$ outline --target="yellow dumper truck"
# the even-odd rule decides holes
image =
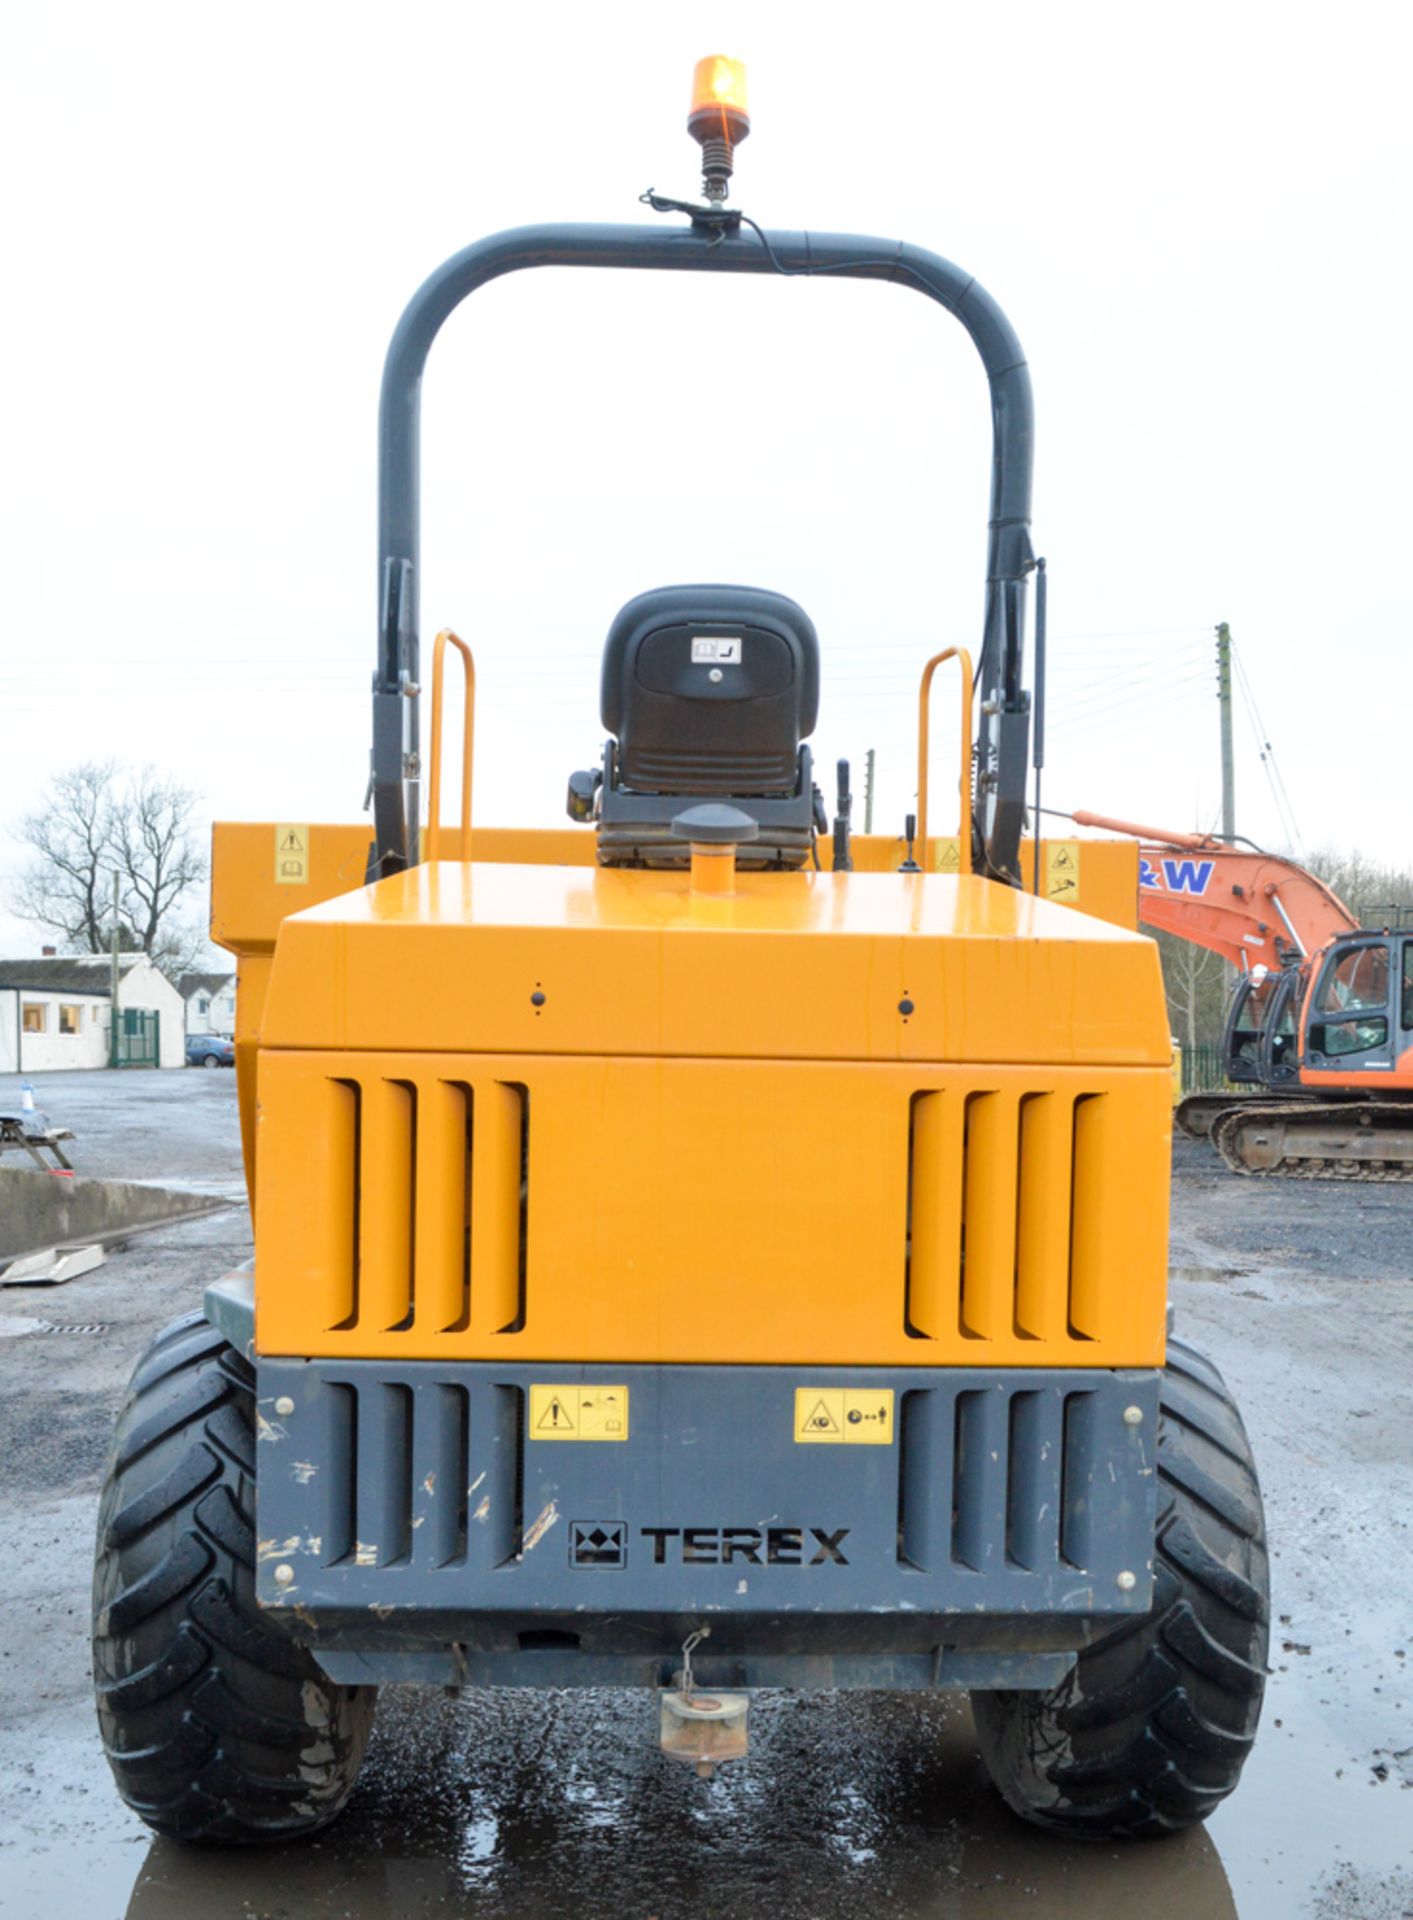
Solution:
[[[727,204],[727,177],[747,124],[740,68],[718,59],[699,68],[691,126],[703,145],[703,202],[651,201],[654,223],[523,227],[455,254],[411,299],[390,346],[382,392],[372,826],[222,825],[215,832],[214,935],[240,957],[238,1073],[256,1257],[158,1336],[137,1367],[115,1434],[98,1535],[94,1643],[100,1725],[121,1794],[158,1831],[213,1842],[287,1838],[333,1819],[357,1777],[380,1686],[643,1686],[665,1754],[707,1772],[746,1753],[752,1688],[964,1688],[995,1783],[1018,1811],[1055,1830],[1150,1833],[1198,1821],[1235,1785],[1259,1716],[1269,1606],[1259,1492],[1240,1418],[1214,1369],[1165,1335],[1171,1050],[1155,948],[1137,933],[1046,898],[1021,844],[1029,769],[1042,761],[1043,606],[1025,673],[1033,416],[1028,369],[1010,322],[976,280],[933,252],[881,238],[763,230]],[[419,401],[426,352],[457,304],[498,275],[541,267],[870,279],[934,301],[968,331],[990,384],[994,430],[984,627],[975,669],[963,654],[961,817],[941,836],[924,817],[899,841],[830,827],[809,750],[825,659],[811,617],[779,590],[689,583],[637,593],[607,626],[598,763],[569,777],[569,825],[554,832],[472,827],[469,729],[459,825],[442,827],[436,776],[425,813],[419,707]],[[433,775],[439,751],[444,634],[433,651]]]

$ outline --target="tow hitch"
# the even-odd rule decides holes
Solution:
[[[747,1720],[750,1699],[745,1694],[705,1694],[694,1690],[691,1663],[692,1650],[710,1635],[710,1626],[693,1633],[682,1646],[683,1666],[675,1676],[676,1687],[661,1696],[659,1739],[663,1754],[695,1766],[698,1777],[710,1779],[719,1763],[746,1756],[749,1743]]]

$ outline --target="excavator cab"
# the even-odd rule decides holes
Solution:
[[[1296,1080],[1299,1066],[1299,1014],[1309,971],[1296,965],[1280,971],[1256,971],[1240,976],[1229,1004],[1223,1043],[1226,1077],[1238,1085],[1279,1086]]]
[[[1175,1125],[1190,1138],[1208,1138],[1235,1173],[1391,1180],[1413,1179],[1413,942],[1396,906],[1378,910],[1384,924],[1369,927],[1315,874],[1287,857],[1210,835],[1171,832],[1079,810],[1074,823],[1129,835],[1141,842],[1139,916],[1143,924],[1214,952],[1240,971],[1222,1036],[1226,1088],[1192,1090],[1175,1108]]]
[[[1298,1080],[1300,1047],[1299,1040],[1299,1014],[1308,977],[1308,969],[1292,967],[1278,977],[1270,999],[1262,1046],[1262,1063],[1266,1084],[1275,1087]]]
[[[1323,957],[1307,1012],[1304,1066],[1309,1072],[1334,1073],[1345,1079],[1351,1071],[1385,1072],[1393,1069],[1399,1056],[1413,1041],[1413,940],[1385,934],[1352,936],[1332,944]]]
[[[1260,1056],[1274,982],[1282,976],[1264,972],[1243,974],[1238,978],[1228,1006],[1224,1036],[1224,1057],[1227,1079],[1240,1084],[1261,1084],[1264,1079]]]
[[[1227,1164],[1239,1172],[1262,1174],[1292,1172],[1309,1177],[1405,1180],[1413,1176],[1413,1128],[1409,1124],[1413,1071],[1413,938],[1386,930],[1350,930],[1315,950],[1309,959],[1257,980],[1254,973],[1243,978],[1232,1001],[1225,1038],[1228,1079],[1264,1090],[1250,1095],[1191,1095],[1177,1114],[1184,1131],[1196,1131],[1186,1110],[1208,1102],[1210,1138]]]

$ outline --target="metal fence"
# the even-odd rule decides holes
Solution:
[[[160,1014],[157,1010],[135,1009],[120,1009],[113,1063],[114,1067],[156,1067],[160,1065]]]
[[[1181,1055],[1181,1077],[1183,1094],[1224,1090],[1232,1085],[1225,1074],[1225,1050],[1220,1044],[1199,1044],[1192,1047],[1183,1047]]]
[[[1354,910],[1360,925],[1364,929],[1406,932],[1413,930],[1413,906],[1399,903],[1357,903]]]

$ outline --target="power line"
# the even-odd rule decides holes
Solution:
[[[1254,696],[1254,691],[1238,650],[1233,643],[1233,654],[1240,686],[1260,758],[1283,829],[1299,852],[1304,856],[1304,844],[1289,796]]]
[[[1154,697],[1150,694],[1133,695],[1128,699],[1066,721],[1056,722],[1055,743],[1058,748],[1080,736],[1088,735],[1108,727],[1115,710],[1130,709],[1150,703]],[[1207,675],[1197,675],[1192,680],[1161,691],[1165,709],[1170,709],[1173,704],[1189,705],[1199,697],[1197,688],[1206,683]],[[1138,717],[1130,712],[1129,719]]]
[[[1113,630],[1107,633],[1058,633],[1053,637],[1060,640],[1079,639],[1130,639],[1164,637],[1180,634],[1205,635],[1208,629],[1204,626],[1194,625],[1168,629],[1132,630]]]
[[[1205,666],[1187,666],[1180,671],[1156,682],[1101,694],[1090,693],[1069,703],[1054,702],[1053,709],[1061,725],[1136,704],[1165,698],[1175,689],[1209,681],[1209,672]]]
[[[195,657],[189,652],[147,655],[125,654],[117,662],[109,656],[69,656],[86,670],[109,666],[125,674],[138,665],[180,670],[202,667],[266,665],[298,670],[308,668],[341,668],[371,673],[375,656],[371,646],[365,651],[343,654],[203,654]],[[936,646],[931,641],[899,643],[832,645],[826,640],[821,649],[825,672],[853,669],[870,672],[877,664],[902,670],[915,662],[919,671]],[[579,664],[597,673],[599,653],[595,641],[569,651],[543,652],[531,646],[488,645],[483,639],[475,649],[489,666],[506,657],[521,665],[552,666],[568,663]],[[1055,669],[1062,672],[1072,661],[1084,659],[1112,660],[1118,649],[1096,649],[1091,652],[1059,655]],[[0,668],[0,678],[32,676],[47,679],[47,668]],[[1201,644],[1201,636],[1193,636],[1189,643],[1194,649]],[[425,652],[430,634],[422,636]]]
[[[1164,687],[1206,672],[1205,662],[1194,660],[1174,664],[1161,673],[1124,680],[1113,680],[1051,694],[1047,703],[1054,714],[1074,714],[1107,705],[1137,695],[1161,693]]]
[[[1058,683],[1068,683],[1071,690],[1076,686],[1102,686],[1120,680],[1129,680],[1163,672],[1172,666],[1205,657],[1207,648],[1200,642],[1192,642],[1167,650],[1158,657],[1148,655],[1129,664],[1115,662],[1099,665],[1089,662],[1064,661],[1051,664],[1051,679]]]

